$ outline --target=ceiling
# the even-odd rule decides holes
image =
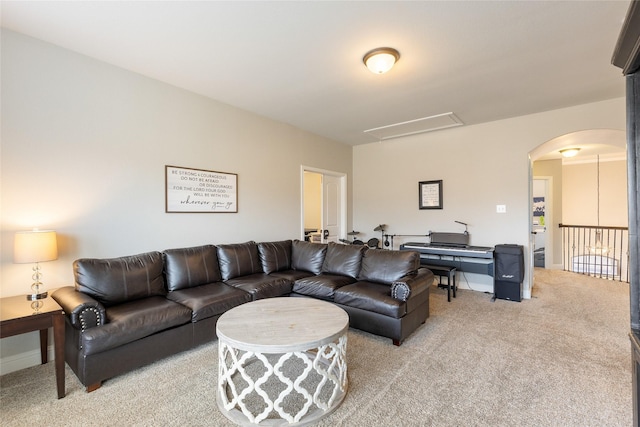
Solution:
[[[529,153],[532,161],[553,160],[561,159],[563,164],[592,163],[599,161],[620,161],[626,159],[626,132],[622,130],[610,129],[589,129],[570,133],[559,136],[537,147]],[[577,156],[569,158],[563,158],[559,150],[566,148],[578,148],[579,152]]]
[[[625,96],[622,71],[611,64],[611,58],[630,1],[388,1],[288,1],[284,2],[202,1],[113,1],[71,2],[1,1],[1,26],[19,32],[325,137],[351,145],[375,142],[376,138],[364,130],[451,112],[465,125],[469,125]],[[395,47],[402,56],[396,66],[387,74],[373,75],[361,61],[366,51],[383,46]]]

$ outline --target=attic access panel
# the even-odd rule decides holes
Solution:
[[[464,124],[454,113],[450,112],[441,114],[379,127],[363,131],[363,132],[372,136],[378,140],[385,140],[421,133],[463,125]]]

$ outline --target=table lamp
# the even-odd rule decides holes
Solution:
[[[32,292],[27,297],[28,300],[39,300],[47,297],[48,293],[43,291],[42,274],[40,271],[39,262],[43,262],[56,260],[58,257],[56,231],[46,231],[34,230],[32,231],[16,232],[14,242],[14,263],[35,263],[33,270],[34,272],[32,278],[34,282],[31,286]]]

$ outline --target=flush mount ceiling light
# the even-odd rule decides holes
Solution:
[[[374,49],[368,52],[363,58],[364,63],[370,71],[376,74],[381,74],[385,73],[391,69],[400,57],[399,52],[395,49],[387,47],[383,47]]]
[[[568,158],[573,157],[577,155],[580,149],[581,148],[569,148],[565,149],[559,150],[563,157]]]

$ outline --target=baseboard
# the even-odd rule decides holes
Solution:
[[[2,358],[0,361],[0,375],[4,375],[13,372],[41,364],[41,360],[40,349],[30,351],[6,357]],[[48,361],[50,362],[54,360],[55,356],[54,346],[48,346]]]

